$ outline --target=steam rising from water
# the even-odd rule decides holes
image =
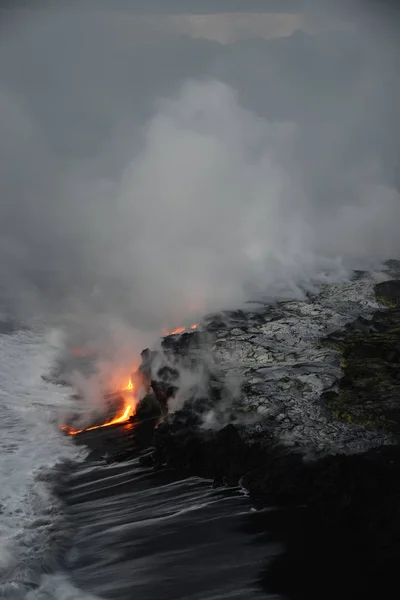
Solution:
[[[0,108],[2,139],[0,228],[2,252],[1,282],[13,306],[25,317],[39,312],[67,328],[71,336],[101,340],[105,349],[118,331],[132,329],[159,330],[164,326],[176,327],[192,315],[236,305],[256,296],[295,296],[317,283],[345,279],[351,267],[367,266],[399,253],[400,202],[398,192],[385,164],[385,147],[396,148],[387,97],[395,98],[399,88],[389,89],[385,83],[396,71],[389,44],[355,28],[311,35],[297,33],[286,40],[256,42],[248,63],[252,43],[231,46],[236,58],[232,64],[224,49],[213,42],[171,38],[135,45],[135,40],[122,36],[110,14],[57,10],[40,13],[40,19],[27,13],[16,19],[1,43],[0,80]],[[318,74],[324,72],[324,63],[331,78],[329,92],[322,93]],[[173,54],[176,65],[162,68],[160,57]],[[316,65],[307,71],[309,46]],[[256,52],[267,58],[261,71]],[[179,43],[188,51],[176,54]],[[247,75],[252,64],[255,76]]]

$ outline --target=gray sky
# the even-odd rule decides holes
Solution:
[[[80,327],[118,319],[139,328],[173,326],[197,313],[239,303],[258,292],[296,294],[300,287],[346,275],[350,266],[371,264],[399,251],[397,224],[399,220],[399,140],[397,128],[400,99],[398,47],[378,21],[360,11],[354,19],[330,6],[317,12],[307,3],[246,2],[246,15],[231,2],[209,3],[154,2],[146,1],[146,14],[139,10],[145,3],[116,3],[87,11],[59,3],[51,10],[12,10],[3,22],[0,43],[0,241],[3,259],[0,273],[3,292],[24,315],[43,311],[57,321],[71,314]],[[168,14],[154,14],[161,5]]]
[[[398,14],[399,8],[398,0],[346,0],[346,2],[338,0],[188,0],[69,0],[68,6],[82,10],[86,9],[130,12],[138,14],[204,14],[242,12],[240,13],[283,12],[306,12],[310,14],[337,13],[338,9],[352,11],[358,16],[369,11],[374,12],[378,18],[386,13]],[[62,0],[1,0],[0,9],[14,10],[25,9],[35,10],[56,7],[62,4]]]
[[[296,7],[315,4],[315,0],[300,0],[296,2],[292,0],[246,0],[246,3],[241,0],[127,0],[70,0],[68,5],[81,8],[107,9],[111,11],[122,10],[122,11],[148,14],[155,13],[167,14],[176,13],[189,13],[204,14],[232,12],[273,12],[292,11]],[[37,9],[47,7],[53,7],[58,3],[54,0],[11,0],[2,0],[2,7],[7,8],[24,8]]]

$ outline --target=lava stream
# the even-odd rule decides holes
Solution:
[[[180,327],[172,331],[164,330],[163,333],[164,336],[172,335],[176,335],[188,330],[188,329],[193,330],[197,329],[198,325],[196,324],[194,324],[189,327]]]
[[[93,426],[81,429],[75,429],[64,424],[61,428],[63,431],[70,435],[75,435],[80,433],[84,431],[89,431],[117,424],[123,423],[128,420],[133,413],[134,406],[131,404],[124,406],[123,412],[111,420],[107,422],[100,425]],[[130,377],[128,384],[121,390],[132,392],[135,387]]]
[[[89,431],[113,425],[123,423],[129,420],[130,417],[133,413],[134,406],[131,404],[125,407],[123,413],[111,420],[103,424],[80,429],[75,429],[66,425],[64,425],[60,428],[69,435],[75,435],[85,431]],[[189,330],[196,330],[198,326],[197,324],[193,324],[187,327],[180,327],[172,331],[164,330],[163,333],[164,336],[173,335],[177,335]],[[74,348],[69,351],[74,355],[80,357],[87,356],[88,354],[84,349]],[[126,387],[122,388],[122,391],[127,391],[132,392],[135,390],[135,386],[131,378]]]
[[[122,391],[132,391],[134,388],[132,380],[130,379],[126,387],[122,389],[124,390]]]
[[[84,431],[89,431],[109,426],[117,424],[123,423],[129,419],[131,415],[133,409],[132,405],[127,405],[124,410],[123,414],[114,418],[110,421],[103,424],[82,429],[78,430],[72,428],[66,425],[62,426],[61,429],[70,435],[75,435],[80,433]]]

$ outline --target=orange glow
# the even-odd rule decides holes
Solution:
[[[129,381],[126,387],[123,388],[123,391],[133,391],[134,388],[133,383],[131,379],[129,379]]]
[[[174,335],[179,334],[185,331],[185,327],[180,327],[176,329],[171,332],[170,335]]]
[[[64,425],[60,428],[69,435],[75,435],[84,431],[88,431],[122,423],[126,422],[135,413],[136,399],[135,395],[136,387],[130,377],[127,385],[121,390],[123,392],[130,392],[127,398],[123,397],[125,404],[123,410],[111,420],[99,425],[89,427],[81,429],[75,429],[66,425]],[[114,395],[112,394],[105,396],[110,398]]]
[[[171,335],[176,335],[184,332],[189,330],[193,330],[197,329],[198,325],[194,324],[188,327],[180,327],[170,331],[166,329],[163,329],[163,336],[165,337]]]
[[[122,411],[111,420],[102,424],[80,429],[75,429],[65,424],[60,428],[69,435],[76,435],[80,433],[127,422],[134,413],[138,399],[140,384],[140,378],[137,382],[135,377],[129,379],[125,387],[120,386],[120,375],[123,373],[114,373],[110,382],[112,388],[119,390],[124,400],[125,405]],[[187,327],[181,326],[171,331],[167,330],[163,330],[163,336],[173,335],[177,335],[190,330],[194,331],[198,328],[198,324],[193,324]],[[73,348],[69,350],[72,355],[81,357],[90,355],[91,354],[82,348]],[[114,396],[114,394],[107,394],[104,398],[109,398]],[[123,392],[129,392],[128,398],[125,398]]]
[[[61,429],[70,435],[75,435],[80,433],[84,431],[89,431],[109,426],[121,423],[123,423],[129,419],[131,415],[133,407],[132,405],[127,405],[125,408],[123,413],[110,421],[100,425],[82,429],[78,430],[72,428],[66,425],[62,426]]]
[[[72,348],[68,351],[74,356],[79,357],[86,357],[90,355],[90,353],[82,348]]]

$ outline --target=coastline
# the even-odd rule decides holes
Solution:
[[[275,552],[275,545],[264,546],[254,543],[259,535],[246,531],[254,515],[249,499],[240,487],[213,489],[212,481],[166,467],[159,470],[143,467],[137,459],[107,463],[88,458],[85,464],[77,465],[63,483],[61,496],[71,537],[64,556],[63,567],[73,585],[89,596],[119,600],[135,596],[145,600],[173,600],[177,598],[194,599],[238,598],[242,600],[259,594],[258,574],[267,554]],[[95,444],[99,443],[105,432],[100,432]]]
[[[387,305],[386,309],[373,311],[369,318],[358,317],[339,332],[329,334],[320,342],[343,354],[342,375],[335,393],[336,403],[326,405],[334,421],[359,433],[378,432],[386,442],[361,451],[348,453],[342,451],[311,457],[305,448],[285,446],[273,435],[251,438],[245,425],[230,424],[219,430],[204,430],[191,408],[184,408],[167,417],[152,437],[152,427],[142,423],[115,426],[103,431],[78,434],[76,441],[91,448],[90,460],[100,464],[103,458],[122,469],[125,461],[134,457],[143,472],[185,480],[195,477],[202,478],[215,492],[241,488],[247,490],[252,505],[259,509],[275,509],[255,513],[243,526],[248,535],[265,536],[265,550],[273,544],[283,544],[284,552],[269,553],[268,564],[258,569],[258,584],[268,593],[295,599],[306,598],[364,598],[383,594],[394,586],[400,549],[400,453],[397,436],[400,412],[396,412],[398,369],[394,352],[400,351],[400,282],[382,283],[374,288],[380,302]],[[367,368],[361,371],[359,349],[363,362],[368,347]],[[360,396],[369,418],[360,417]],[[343,412],[335,412],[339,396]],[[384,402],[380,402],[379,390],[385,391]],[[191,338],[184,338],[184,344],[189,344]]]

